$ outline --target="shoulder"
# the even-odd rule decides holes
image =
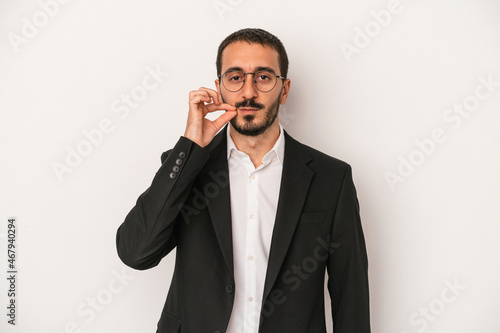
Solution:
[[[298,154],[309,157],[308,166],[314,169],[327,169],[331,171],[336,172],[335,171],[343,173],[350,169],[350,165],[346,162],[335,157],[329,155],[316,149],[309,146],[298,141],[292,137],[285,131],[285,154],[288,146],[288,151],[295,155]]]

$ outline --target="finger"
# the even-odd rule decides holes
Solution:
[[[226,103],[222,103],[220,106],[225,108],[225,109],[229,111],[229,110],[233,110],[235,111],[238,109],[233,105],[231,105]]]
[[[203,91],[191,91],[189,95],[189,101],[192,102],[200,102],[201,100],[206,101],[211,101],[211,97],[207,92]]]
[[[227,104],[224,103],[219,105],[213,104],[208,104],[207,103],[206,108],[208,112],[212,112],[221,110],[230,111],[235,111],[237,110],[234,106]]]
[[[208,93],[202,90],[194,90],[189,92],[189,99],[191,99],[197,96],[198,96],[202,95],[209,96]]]
[[[236,111],[237,109],[236,107],[227,103],[221,103],[221,104],[217,106],[221,109],[222,109],[230,111]]]
[[[220,104],[222,103],[222,99],[218,92],[212,89],[207,88],[203,87],[200,87],[199,91],[203,91],[207,93],[213,100],[215,104]]]

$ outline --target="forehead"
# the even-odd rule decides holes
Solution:
[[[266,45],[266,46],[256,43],[241,42],[239,41],[230,44],[225,48],[222,54],[222,64],[221,69],[223,74],[228,68],[236,67],[240,67],[244,70],[252,71],[259,67],[270,67],[274,69],[276,73],[280,73],[279,68],[278,52],[272,48]]]

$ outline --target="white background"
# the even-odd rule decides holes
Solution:
[[[160,153],[172,147],[185,130],[188,92],[203,86],[214,88],[216,49],[224,37],[243,27],[261,27],[277,35],[286,46],[290,60],[291,95],[281,113],[281,122],[290,134],[301,141],[351,164],[358,193],[369,258],[372,331],[376,333],[450,332],[455,333],[500,333],[500,220],[500,131],[500,86],[478,88],[484,98],[464,117],[449,113],[456,103],[472,102],[481,78],[500,83],[500,2],[493,0],[403,0],[381,26],[374,17],[390,8],[389,1],[333,1],[193,0],[189,1],[77,0],[55,6],[56,2],[0,0],[0,219],[0,261],[3,276],[7,276],[7,218],[17,217],[17,326],[7,325],[7,278],[0,278],[0,332],[123,332],[155,332],[175,262],[172,254],[150,271],[133,271],[120,262],[115,249],[115,232],[138,197],[149,185],[160,164]],[[113,111],[125,94],[138,93],[149,68],[169,73],[127,114]],[[52,166],[66,164],[68,150],[80,147],[89,153],[59,178]],[[92,145],[86,147],[84,131],[94,130],[107,118],[112,129]],[[442,129],[441,142],[428,143],[435,128]],[[407,172],[391,187],[385,176]],[[399,164],[411,158],[417,165],[406,169]],[[357,48],[356,54],[341,51],[347,44]],[[45,14],[40,3],[50,3],[51,16]],[[419,148],[415,141],[426,142],[426,148]],[[369,41],[359,33],[367,28]],[[28,21],[40,26],[30,30]]]

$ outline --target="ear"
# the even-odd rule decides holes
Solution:
[[[218,93],[221,94],[219,79],[215,79],[215,85]]]
[[[281,97],[280,100],[280,104],[285,104],[290,90],[291,80],[289,79],[285,79],[283,84]]]
[[[225,103],[226,102],[222,94],[220,83],[218,79],[216,79],[215,82],[216,89],[218,93],[221,97],[223,102]]]

